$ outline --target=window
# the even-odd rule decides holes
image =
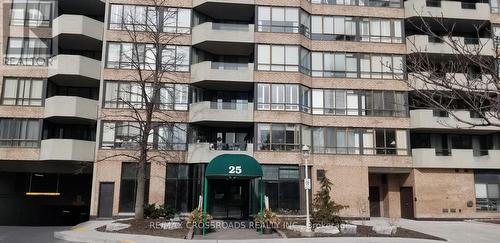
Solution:
[[[166,171],[165,200],[165,205],[175,209],[180,212],[189,212],[198,206],[199,195],[202,195],[201,189],[203,176],[205,165],[203,164],[192,164],[188,165],[176,164],[166,164]]]
[[[257,45],[258,61],[258,70],[267,71],[298,71],[299,61],[299,46],[277,45]]]
[[[5,64],[9,65],[30,66],[46,66],[50,57],[51,52],[50,39],[23,38],[15,37],[10,37],[8,40],[7,51],[5,59]]]
[[[387,116],[404,117],[408,116],[408,112],[407,93],[403,92],[387,91],[366,91],[364,96],[363,101],[366,105],[363,109],[363,114],[370,116]]]
[[[50,27],[51,22],[53,14],[53,1],[33,0],[13,0],[10,18],[10,24],[14,26],[40,27]]]
[[[257,91],[258,89],[258,99],[257,110],[280,110],[295,111],[299,111],[299,85],[272,84],[258,84]]]
[[[136,122],[103,122],[101,147],[104,149],[135,149],[140,138],[141,131],[140,124]],[[155,149],[166,150],[185,150],[187,146],[187,124],[177,123],[173,123],[171,124],[156,125],[155,128],[150,131],[148,138],[148,146],[149,146]]]
[[[107,53],[106,68],[123,69],[135,69],[139,67],[141,69],[154,70],[157,68],[156,59],[158,55],[156,50],[152,44],[144,44],[122,43],[110,42],[108,44]],[[189,71],[190,57],[190,50],[188,46],[179,46],[167,45],[162,47],[161,58],[162,60],[160,65],[164,71],[171,71],[184,72]]]
[[[355,54],[347,53],[334,53],[312,52],[311,56],[312,58],[312,77],[351,77],[355,78],[358,76],[357,65],[357,58]]]
[[[300,185],[299,168],[296,166],[284,166],[262,165],[263,175],[264,194],[274,196],[269,197],[269,206],[279,211],[282,210],[300,210]]]
[[[40,120],[34,119],[14,119],[2,118],[0,121],[0,147],[38,147],[40,142]]]
[[[137,174],[139,169],[137,163],[123,162],[121,170],[120,190],[119,207],[119,212],[134,212],[135,206],[136,195],[137,187]],[[144,205],[148,205],[149,199],[150,172],[151,166],[152,165],[148,164],[146,166],[145,178],[146,177],[145,185],[144,198]]]
[[[114,30],[143,31],[156,31],[158,30],[163,32],[185,34],[189,34],[191,30],[191,10],[182,8],[169,8],[145,6],[111,4],[109,24],[109,29]],[[159,25],[161,29],[157,29]]]
[[[476,211],[493,211],[500,212],[500,171],[492,170],[489,171],[475,170],[475,183],[476,205]]]
[[[133,107],[139,109],[145,108],[145,100],[142,94],[142,86],[136,82],[128,82],[106,81],[104,108],[129,108]],[[158,108],[165,110],[187,110],[188,106],[187,102],[188,96],[188,85],[180,84],[162,84],[156,97],[158,97],[159,101]],[[148,100],[153,100],[153,88],[151,83],[146,83],[145,90]]]
[[[311,16],[311,38],[314,40],[342,40],[351,41],[355,40],[356,36],[356,22],[353,17],[335,16]]]
[[[360,54],[360,64],[361,78],[391,79],[403,79],[403,66],[403,56],[395,55],[390,55],[364,54]]]
[[[344,128],[322,127],[313,128],[313,152],[316,153],[339,154],[360,154],[360,150],[361,134],[359,129]]]
[[[5,78],[3,86],[2,105],[9,105],[32,106],[42,106],[43,92],[44,80],[39,79],[21,78]]]
[[[398,8],[402,7],[402,1],[400,0],[309,0],[312,2],[310,3],[319,4],[342,5],[355,5],[364,6],[383,7],[391,7]]]
[[[407,136],[407,130],[387,129],[373,129],[351,128],[319,127],[316,127],[312,129],[313,153],[342,154],[387,154],[408,155]]]
[[[299,33],[299,8],[272,7],[262,6],[258,6],[257,15],[258,31],[265,32],[278,32]]]
[[[293,124],[258,124],[258,150],[285,151],[299,151],[300,143],[300,126]]]
[[[158,148],[164,150],[185,150],[187,147],[187,124],[174,123],[176,124],[164,125],[160,126],[157,133],[158,139]]]
[[[493,13],[500,13],[500,0],[492,0],[490,1],[491,11]]]
[[[384,19],[368,18],[362,18],[359,23],[360,27],[360,41],[371,42],[398,43],[402,43],[402,28],[403,28],[401,20]]]

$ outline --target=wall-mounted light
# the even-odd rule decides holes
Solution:
[[[60,193],[58,192],[26,192],[26,195],[29,196],[60,196]]]

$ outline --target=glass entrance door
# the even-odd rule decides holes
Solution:
[[[223,179],[219,180],[209,180],[209,198],[208,203],[210,208],[210,212],[215,219],[248,219],[249,203],[249,188],[250,180],[236,180]]]

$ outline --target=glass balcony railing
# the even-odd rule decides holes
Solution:
[[[248,102],[211,102],[210,105],[210,109],[221,110],[247,110],[249,109],[249,105]]]
[[[224,23],[213,23],[212,25],[212,29],[215,30],[237,31],[241,31],[248,32],[250,31],[250,28],[248,24],[242,24]]]
[[[215,142],[217,143],[210,143],[210,145],[209,149],[212,150],[235,151],[246,151],[247,149],[247,144],[245,143],[221,143]]]
[[[249,64],[247,63],[238,63],[220,62],[211,62],[211,69],[226,70],[248,70],[249,68]]]

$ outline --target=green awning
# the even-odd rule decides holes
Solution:
[[[244,178],[251,178],[262,177],[263,174],[261,166],[257,160],[250,156],[243,154],[223,154],[225,155],[220,155],[211,160],[207,167],[205,175],[208,178],[218,177],[221,178],[233,177]]]

